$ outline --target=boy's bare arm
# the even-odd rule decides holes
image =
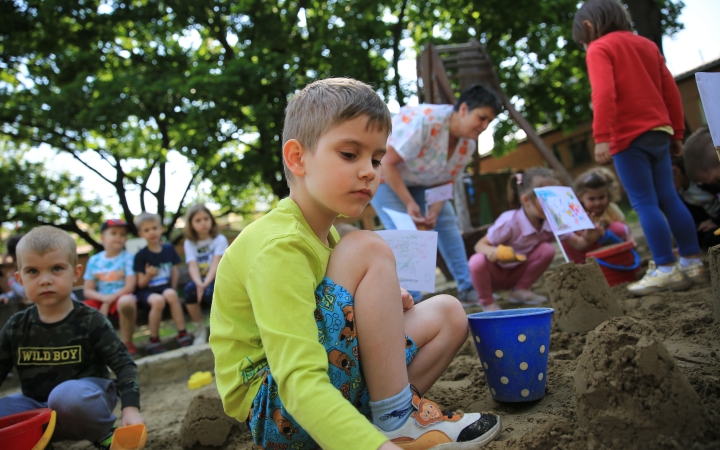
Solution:
[[[174,265],[172,268],[171,273],[171,286],[173,289],[177,289],[178,282],[179,278],[179,274],[178,265]]]
[[[137,283],[139,288],[146,288],[148,285],[153,276],[147,273],[139,272],[137,274]]]
[[[96,290],[96,280],[85,280],[84,285],[83,294],[86,299],[91,299],[100,301],[104,303],[108,303],[113,301],[119,297],[115,294],[102,294]]]
[[[129,294],[131,294],[135,291],[137,283],[137,279],[136,275],[129,275],[125,277],[125,285],[116,293],[118,297]]]

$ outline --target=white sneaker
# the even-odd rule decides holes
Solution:
[[[429,400],[420,398],[415,391],[412,402],[417,411],[413,412],[404,425],[395,431],[381,431],[390,439],[392,443],[402,448],[411,450],[440,449],[446,450],[463,449],[476,449],[493,440],[500,431],[501,425],[500,417],[496,415],[487,413],[477,413],[447,412],[441,411],[437,404]]]
[[[539,305],[548,301],[547,297],[537,294],[536,294],[529,290],[514,290],[509,293],[508,300],[510,303],[517,304],[535,305]]]
[[[208,330],[207,326],[203,325],[198,325],[194,333],[193,345],[198,345],[206,343],[208,340]]]

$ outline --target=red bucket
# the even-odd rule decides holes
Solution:
[[[37,446],[43,438],[46,430],[42,429],[44,425],[48,424],[48,429],[55,424],[51,424],[53,416],[53,411],[48,408],[42,408],[11,415],[0,419],[0,448],[4,449],[25,450],[31,450]],[[43,444],[40,448],[45,448]]]
[[[625,242],[618,244],[606,247],[587,253],[586,258],[592,257],[596,259],[608,283],[611,287],[622,283],[636,281],[636,274],[640,265],[640,258],[638,254],[634,249],[634,242]]]

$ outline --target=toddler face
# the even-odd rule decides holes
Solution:
[[[127,229],[124,227],[109,227],[102,233],[101,238],[105,250],[114,253],[122,251],[127,240]]]
[[[21,255],[21,268],[16,274],[16,278],[24,287],[27,297],[40,308],[54,306],[69,300],[73,284],[79,277],[83,267],[79,265],[72,267],[68,255],[63,250],[52,250],[42,254],[28,251]]]
[[[579,199],[586,211],[590,214],[597,216],[602,215],[607,207],[609,202],[608,194],[606,189],[588,189],[581,195]]]
[[[386,151],[387,132],[381,130],[367,127],[367,117],[361,116],[342,123],[321,135],[314,153],[306,152],[303,157],[305,164],[305,182],[309,193],[319,208],[335,214],[341,214],[351,217],[359,216],[373,197],[380,183],[380,162]]]
[[[700,172],[697,175],[694,181],[701,184],[708,184],[706,185],[719,184],[720,182],[720,166]]]
[[[163,229],[162,225],[158,222],[154,220],[149,220],[151,221],[146,221],[140,224],[138,228],[138,235],[146,240],[150,244],[155,244],[159,242],[161,238]]]

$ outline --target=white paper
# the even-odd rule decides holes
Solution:
[[[425,190],[425,195],[426,205],[430,205],[435,203],[448,200],[453,198],[453,183],[449,183],[447,184]]]
[[[409,214],[393,210],[383,207],[383,209],[390,217],[394,224],[397,230],[417,230],[417,226]]]
[[[548,187],[536,188],[534,190],[549,223],[553,231],[556,235],[560,235],[584,229],[593,229],[595,226],[588,216],[583,207],[571,188],[562,186],[552,186]]]
[[[430,292],[435,292],[435,277],[437,250],[437,232],[431,231],[386,230],[376,232],[390,245],[396,260],[396,265],[400,286],[408,290]]]
[[[720,146],[720,73],[704,73],[700,72],[695,74],[698,87],[703,107],[714,146]]]

